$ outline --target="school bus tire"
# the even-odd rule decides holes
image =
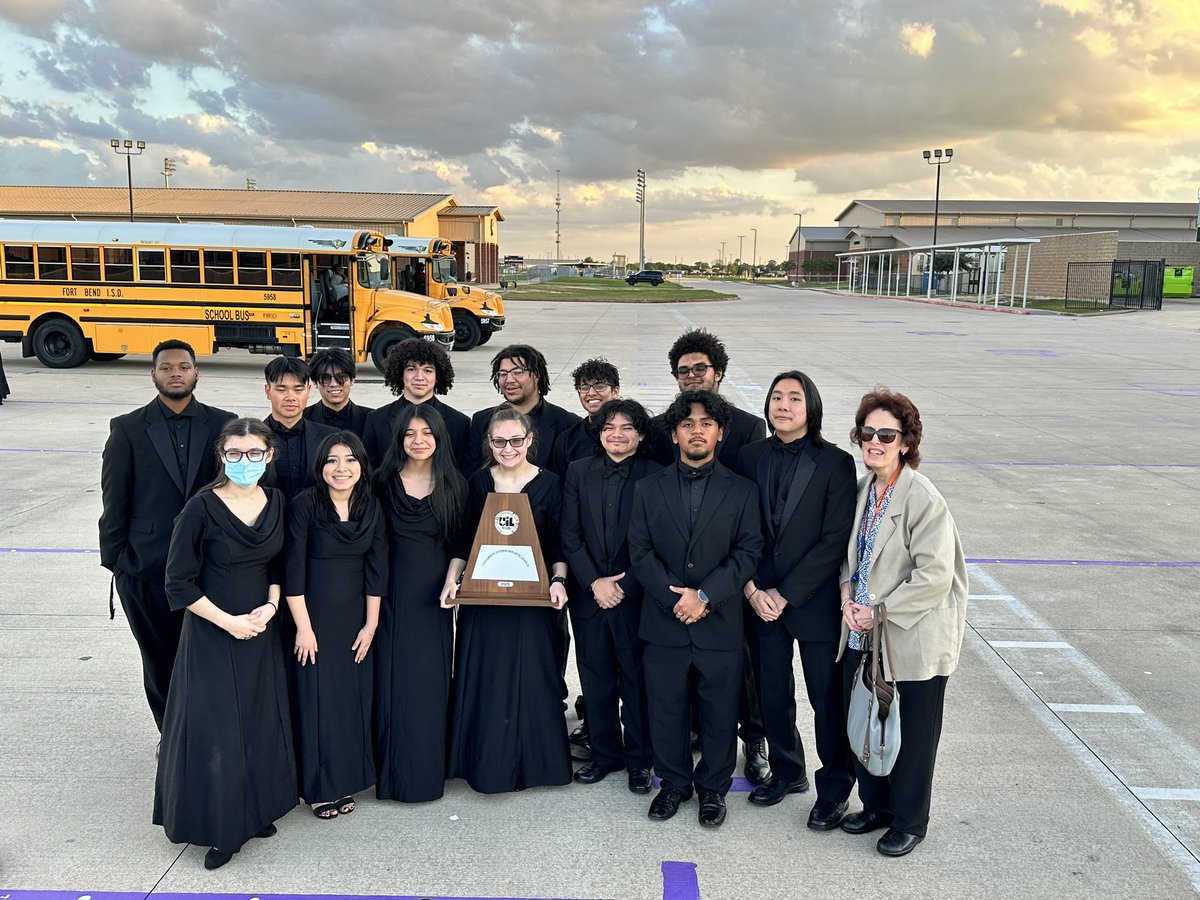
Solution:
[[[405,326],[393,327],[376,334],[371,343],[371,354],[373,363],[380,372],[384,370],[386,358],[391,349],[401,342],[416,336],[415,332]]]
[[[487,343],[492,337],[495,332],[488,331],[486,332],[482,332],[478,344],[481,346]]]
[[[62,369],[78,367],[86,362],[89,356],[89,344],[79,327],[67,318],[55,316],[42,321],[34,331],[32,343],[35,355],[45,367]]]
[[[90,357],[92,361],[101,362],[106,362],[118,360],[123,358],[127,355],[124,353],[100,353],[93,351],[90,352]]]
[[[455,341],[453,349],[457,351],[468,351],[481,344],[481,328],[474,316],[466,312],[455,311],[452,316],[455,328]]]

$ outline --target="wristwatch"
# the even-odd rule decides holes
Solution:
[[[710,604],[710,599],[703,589],[697,590],[697,595],[700,601],[706,605]]]
[[[565,587],[567,580],[566,576],[558,575],[554,575],[550,580],[550,585],[557,584],[561,584]]]

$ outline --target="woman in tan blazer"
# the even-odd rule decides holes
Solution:
[[[864,809],[843,819],[841,829],[855,835],[888,828],[876,848],[886,856],[904,856],[926,837],[933,773],[940,734],[947,678],[957,666],[964,630],[968,589],[964,557],[957,529],[943,497],[926,477],[917,472],[922,425],[917,407],[906,396],[879,387],[861,398],[850,439],[860,446],[868,473],[859,482],[855,524],[841,575],[842,639],[848,693],[861,657],[869,650],[869,633],[877,606],[885,607],[892,668],[885,666],[886,677],[897,681],[902,703],[901,748],[891,773],[885,777],[871,775],[856,757],[855,768]]]

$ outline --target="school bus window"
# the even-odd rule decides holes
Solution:
[[[78,281],[100,281],[101,277],[99,248],[93,247],[72,247],[70,254],[72,279]]]
[[[11,279],[34,280],[33,247],[21,245],[4,245],[5,278]]]
[[[271,283],[276,286],[286,286],[297,287],[301,286],[300,255],[289,253],[270,253],[271,269]]]
[[[165,251],[160,249],[138,249],[138,269],[139,281],[146,282],[166,282]]]
[[[262,251],[238,251],[237,255],[238,277],[238,283],[244,285],[264,285],[268,284],[266,264],[266,253]]]
[[[133,282],[133,253],[132,248],[120,247],[104,247],[104,277],[106,281],[115,282]]]
[[[204,262],[204,281],[208,284],[233,284],[233,252],[224,250],[205,250],[203,254]]]
[[[51,281],[66,281],[68,276],[66,258],[66,247],[38,246],[38,268],[40,280]]]
[[[430,260],[430,271],[433,281],[440,283],[448,283],[452,284],[457,282],[456,273],[456,260],[451,257],[438,257]]]
[[[390,277],[387,258],[376,255],[358,260],[357,267],[358,272],[357,276],[360,286],[371,288],[376,288],[388,286]]]
[[[196,284],[200,283],[200,252],[196,249],[170,249],[171,282]]]

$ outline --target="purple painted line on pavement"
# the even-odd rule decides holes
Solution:
[[[972,564],[1050,566],[1154,568],[1200,568],[1200,561],[1135,561],[1089,560],[1040,559],[992,558],[967,558],[966,562]]]
[[[663,889],[662,900],[700,900],[697,867],[695,863],[686,862],[664,861],[662,865]]]
[[[749,793],[754,789],[755,785],[746,778],[739,776],[733,776],[730,793]],[[658,776],[654,776],[653,781],[653,785],[654,789],[661,789],[662,785],[661,781]]]
[[[1182,464],[1128,463],[1097,463],[993,461],[949,460],[921,460],[923,464],[934,466],[1017,467],[1035,467],[1093,469],[1122,469],[1126,468],[1149,469],[1193,469],[1200,468],[1200,463]]]
[[[1050,358],[1061,357],[1061,354],[1051,350],[1037,349],[1011,348],[988,348],[986,352],[1002,355],[1017,356],[1030,356]]]
[[[68,449],[46,448],[11,448],[5,447],[0,449],[0,452],[27,453],[61,453],[92,454],[99,454],[103,451],[92,449]]]
[[[95,548],[34,548],[12,547],[0,547],[0,553],[60,554],[95,554],[99,553],[99,549]]]
[[[519,898],[445,897],[426,894],[418,895],[368,895],[274,894],[247,892],[238,894],[155,892],[149,895],[145,892],[126,892],[4,891],[1,895],[7,900],[145,900],[148,896],[158,900],[245,900],[250,896],[262,900],[535,900],[535,898]],[[698,900],[699,894],[692,895]],[[689,895],[679,895],[681,899]]]

